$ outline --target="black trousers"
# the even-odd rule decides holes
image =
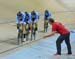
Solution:
[[[70,33],[67,34],[61,35],[60,35],[57,40],[56,43],[57,50],[57,54],[61,55],[61,44],[64,40],[67,46],[68,54],[72,54],[71,50],[70,39]]]

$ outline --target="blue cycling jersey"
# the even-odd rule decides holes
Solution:
[[[39,18],[39,16],[38,12],[34,12],[37,14],[35,14],[35,18],[34,23],[38,22]],[[32,21],[31,20],[31,22],[32,22]]]
[[[24,12],[21,12],[22,16],[21,15],[22,19],[21,21],[23,24],[23,21],[25,17],[25,16]],[[20,17],[16,15],[16,23],[18,24],[20,22],[19,18]]]
[[[46,20],[46,18],[50,18],[51,16],[51,12],[48,11],[48,16],[46,17],[45,13],[46,15],[45,11],[43,15],[44,20]]]
[[[25,17],[23,21],[23,24],[26,24],[26,22],[29,23],[31,23],[31,13],[28,13],[27,17],[28,17],[26,21],[26,15],[25,13]]]

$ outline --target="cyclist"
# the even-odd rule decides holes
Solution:
[[[23,31],[23,21],[25,16],[23,12],[19,11],[16,16],[16,20],[17,28],[18,35],[21,34],[21,38],[24,38],[22,37]],[[19,35],[18,38],[19,40]],[[21,41],[23,41],[22,39]]]
[[[44,32],[47,32],[48,24],[48,18],[52,17],[51,16],[51,13],[47,10],[45,10],[44,15]]]
[[[28,35],[30,31],[30,27],[31,19],[31,13],[25,12],[25,17],[23,21],[24,27],[24,42],[26,39],[26,35]]]

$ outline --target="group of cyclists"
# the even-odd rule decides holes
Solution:
[[[36,31],[38,30],[38,26],[39,16],[38,12],[34,11],[30,12],[32,13],[24,12],[19,11],[16,16],[17,29],[18,33],[18,44],[20,44],[20,42],[24,42],[26,38],[26,41],[28,41],[28,37],[31,30],[31,41],[33,38],[32,39],[33,35],[35,40],[36,35]],[[44,38],[52,36],[56,33],[59,33],[60,35],[57,40],[56,42],[57,50],[57,52],[53,55],[57,56],[55,55],[61,55],[61,44],[64,39],[67,46],[68,52],[67,54],[70,55],[72,54],[70,42],[69,35],[70,37],[70,32],[67,30],[69,29],[67,29],[59,22],[55,22],[53,18],[49,18],[51,17],[51,13],[47,10],[45,10],[44,13],[43,17],[44,15],[43,19],[44,17],[44,32],[47,32],[48,26],[48,21],[52,26],[52,31],[49,35],[45,36],[44,37]],[[19,39],[20,38],[22,39]]]
[[[29,37],[28,37],[31,32],[31,41],[33,38],[32,39],[33,35],[35,40],[36,31],[38,30],[38,25],[39,17],[39,13],[38,12],[33,10],[33,11],[30,12],[30,13],[26,11],[27,12],[23,12],[19,11],[16,16],[16,22],[17,26],[18,38],[18,43],[20,41],[21,42],[28,41]],[[44,19],[44,32],[47,32],[48,24],[48,18],[52,17],[51,16],[51,13],[47,10],[45,10],[44,13],[43,17]],[[21,41],[20,39],[21,37]]]

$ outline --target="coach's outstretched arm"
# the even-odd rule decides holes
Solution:
[[[51,33],[50,34],[43,37],[44,38],[46,38],[52,36],[58,32],[55,31]]]

